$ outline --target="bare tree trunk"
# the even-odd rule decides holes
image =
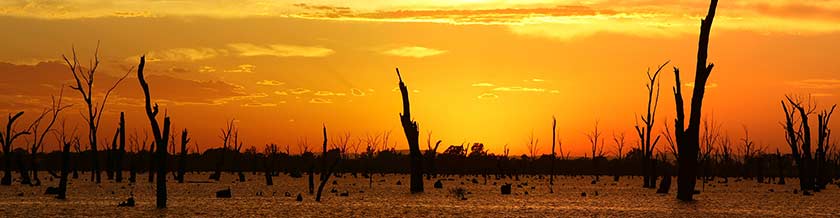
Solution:
[[[125,123],[124,112],[120,112],[119,133],[119,149],[117,150],[116,159],[114,164],[116,173],[116,182],[121,183],[123,179],[122,171],[123,171],[124,162],[123,158],[125,155],[125,145],[126,141],[125,134]]]
[[[119,131],[119,129],[118,128],[115,132],[114,138],[112,140],[111,146],[106,146],[104,151],[106,158],[105,164],[106,166],[106,176],[107,180],[113,180],[114,178],[114,160],[113,155],[114,157],[114,152],[116,149]]]
[[[21,136],[31,134],[27,131],[17,132],[14,129],[14,122],[24,114],[22,110],[14,115],[9,114],[7,123],[6,124],[5,134],[0,133],[0,142],[2,142],[3,152],[3,158],[5,163],[4,168],[4,175],[1,182],[0,180],[0,185],[11,185],[12,181],[11,161],[12,157],[12,152],[11,147],[15,139]]]
[[[689,201],[693,200],[694,189],[696,184],[697,168],[698,166],[697,159],[699,151],[699,134],[702,111],[702,102],[705,92],[706,83],[714,65],[710,64],[706,65],[708,51],[709,37],[718,0],[712,0],[706,18],[701,21],[701,26],[698,49],[694,88],[691,103],[689,123],[685,130],[685,120],[681,88],[682,84],[679,78],[679,69],[675,68],[676,83],[674,92],[676,101],[677,116],[675,128],[679,153],[678,162],[678,182],[677,199],[685,201]]]
[[[155,118],[159,111],[156,103],[152,108],[150,97],[149,87],[145,80],[143,73],[145,62],[145,56],[141,56],[138,68],[138,79],[145,95],[145,107],[146,113],[149,119],[157,147],[156,158],[158,162],[157,175],[156,206],[158,208],[166,208],[167,200],[166,178],[167,168],[167,156],[168,154],[167,147],[170,134],[170,118],[165,115],[162,130]]]
[[[326,171],[325,179],[321,180],[318,189],[316,196],[316,202],[320,202],[320,201],[322,194],[323,189],[329,178],[333,173],[334,169],[338,164],[340,160],[340,155],[339,155],[330,167]]]
[[[550,190],[551,193],[553,193],[554,178],[555,172],[555,163],[556,155],[555,151],[556,139],[556,118],[552,117],[553,120],[552,125],[552,135],[551,166],[550,179],[549,184],[551,185]]]
[[[420,193],[424,192],[423,182],[422,173],[423,175],[422,164],[422,155],[419,146],[419,129],[417,123],[411,119],[410,112],[410,105],[409,101],[408,90],[402,79],[398,69],[396,69],[399,80],[399,87],[402,95],[403,103],[403,112],[400,116],[402,125],[409,145],[410,165],[411,178],[410,181],[410,193]]]
[[[170,118],[167,116],[164,117],[164,122],[162,138],[158,141],[157,156],[158,162],[157,174],[159,175],[157,179],[156,204],[156,208],[166,208],[167,202],[166,174],[167,172],[167,160],[168,154],[167,147],[168,143],[170,128]]]
[[[177,178],[179,184],[184,182],[185,170],[187,151],[187,144],[189,143],[190,139],[188,136],[188,132],[185,128],[182,132],[181,139],[181,153],[179,156],[178,168],[179,166]]]
[[[320,181],[322,181],[322,182],[327,179],[327,175],[326,175],[328,170],[327,167],[327,142],[328,144],[327,138],[327,134],[325,125],[324,124],[323,131],[323,139],[324,137],[323,143],[323,147],[321,159]]]
[[[57,199],[66,199],[67,179],[69,172],[70,147],[71,143],[65,141],[63,146],[62,153],[62,160],[61,158],[62,167],[59,185],[58,189],[59,189],[58,196],[57,194]]]

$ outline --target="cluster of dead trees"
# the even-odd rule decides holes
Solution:
[[[786,134],[786,140],[791,150],[791,154],[798,170],[798,176],[800,183],[800,189],[807,195],[811,191],[818,192],[826,187],[833,179],[829,170],[835,165],[837,160],[831,160],[831,152],[837,146],[830,141],[831,131],[828,125],[836,106],[834,105],[817,113],[816,144],[816,148],[812,156],[813,137],[810,123],[812,116],[817,109],[816,104],[812,102],[810,98],[805,101],[786,95],[786,99],[781,101],[781,103],[785,116],[785,120],[783,124]]]

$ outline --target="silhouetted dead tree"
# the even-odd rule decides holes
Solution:
[[[234,123],[235,119],[231,119],[228,123],[226,128],[220,130],[221,132],[220,138],[222,139],[223,143],[222,151],[220,152],[220,156],[216,165],[216,169],[214,173],[210,175],[210,179],[214,180],[219,181],[221,176],[221,172],[224,164],[225,156],[224,154],[228,152],[228,145],[231,139],[232,134],[235,128]]]
[[[166,176],[167,168],[167,158],[168,154],[167,147],[170,134],[170,119],[165,113],[164,115],[163,128],[160,127],[156,117],[159,111],[156,102],[153,108],[151,103],[149,87],[145,80],[143,73],[145,62],[145,56],[141,56],[137,74],[140,85],[142,87],[145,97],[145,108],[157,146],[156,158],[158,163],[157,170],[158,177],[156,187],[156,208],[166,208],[167,202]]]
[[[334,172],[335,167],[337,166],[341,158],[340,150],[336,149],[329,152],[327,150],[327,130],[324,124],[323,128],[324,148],[321,158],[325,164],[328,157],[328,153],[335,153],[335,159],[333,163],[327,169],[327,166],[323,166],[324,170],[322,172],[322,179],[320,182],[316,196],[316,202],[320,202],[321,197],[323,189],[327,182],[329,178]]]
[[[13,115],[9,114],[4,133],[0,133],[0,141],[2,144],[4,155],[4,175],[0,184],[5,185],[11,185],[12,181],[11,163],[12,155],[11,153],[14,140],[21,136],[30,134],[30,131],[19,131],[15,130],[14,122],[21,117],[25,113],[22,111]]]
[[[745,125],[744,128],[744,137],[740,139],[743,152],[744,165],[746,174],[744,176],[751,178],[755,177],[758,183],[763,183],[763,177],[760,172],[761,165],[760,161],[763,155],[761,154],[764,152],[764,148],[754,142],[750,136],[748,129]],[[751,171],[756,168],[756,173]]]
[[[314,154],[309,151],[309,143],[307,138],[303,137],[299,138],[297,144],[301,152],[300,156],[301,156],[306,166],[308,177],[308,191],[309,195],[314,194],[314,173],[315,169]]]
[[[365,164],[366,171],[365,174],[369,180],[369,188],[372,188],[374,174],[371,168],[372,168],[374,159],[378,150],[379,145],[380,141],[380,135],[376,134],[372,135],[368,133],[366,140],[366,150],[364,155],[366,159]],[[436,150],[437,146],[435,149]]]
[[[549,179],[550,189],[550,193],[554,193],[553,188],[554,182],[555,168],[556,150],[555,152],[556,138],[556,119],[553,115],[552,118],[552,139],[551,156],[550,181]]]
[[[78,179],[79,177],[78,171],[79,165],[80,164],[76,163],[80,161],[76,161],[72,162],[72,168],[73,172],[72,173],[72,178],[74,179]],[[79,154],[79,156],[80,157],[76,158],[77,160],[81,158],[82,149],[81,148],[81,143],[79,142],[75,143],[73,143],[73,147],[77,154]]]
[[[816,183],[815,192],[825,188],[827,184],[832,181],[828,174],[827,169],[828,162],[826,156],[827,156],[827,152],[830,148],[829,142],[831,131],[828,125],[831,117],[837,105],[832,105],[828,110],[824,110],[818,113],[818,138],[817,148],[815,152],[816,164]]]
[[[126,136],[125,129],[125,121],[124,112],[121,112],[120,115],[119,130],[119,147],[116,154],[116,159],[114,163],[116,171],[116,182],[121,183],[123,178],[122,174],[124,162],[123,157],[124,159],[125,153]]]
[[[718,1],[716,0],[711,0],[708,12],[705,18],[701,20],[701,24],[698,49],[694,86],[691,102],[689,122],[686,129],[680,77],[679,69],[674,66],[675,82],[674,92],[677,116],[675,122],[675,135],[679,153],[678,162],[678,178],[677,199],[684,201],[692,201],[696,182],[697,168],[698,166],[697,159],[699,151],[699,134],[702,111],[702,102],[705,92],[706,83],[712,71],[714,64],[707,64],[709,37]]]
[[[533,130],[529,136],[528,140],[525,145],[526,145],[526,148],[529,153],[529,157],[532,161],[537,159],[540,151],[539,150],[539,144],[538,146],[539,139],[535,136]]]
[[[77,136],[71,141],[68,137],[75,135],[76,130],[75,127],[71,134],[66,134],[66,126],[63,120],[61,124],[61,129],[56,135],[57,141],[62,144],[61,165],[61,171],[59,184],[58,188],[58,192],[56,198],[62,200],[66,199],[67,182],[67,178],[69,173],[70,157],[71,154],[70,149],[71,144],[78,143],[80,142]]]
[[[264,153],[266,156],[265,166],[264,168],[265,172],[266,185],[268,186],[272,186],[273,184],[273,175],[275,171],[273,167],[274,166],[274,162],[277,156],[278,152],[278,148],[276,144],[269,144],[271,145],[267,145],[264,149]],[[289,151],[287,145],[287,150],[286,154],[291,155]]]
[[[342,158],[350,158],[346,155],[348,155],[348,150],[352,144],[351,141],[352,136],[350,132],[346,132],[341,135],[337,136],[334,137],[331,143],[332,148],[339,149],[340,153],[341,151]]]
[[[648,82],[645,84],[648,92],[647,106],[647,110],[645,115],[640,116],[644,126],[640,125],[637,118],[635,128],[640,140],[640,146],[642,153],[642,160],[643,188],[656,188],[656,183],[652,181],[652,177],[655,177],[655,169],[653,169],[653,152],[661,136],[657,136],[655,140],[651,139],[651,134],[655,124],[655,120],[660,93],[660,81],[658,76],[661,71],[670,61],[667,61],[659,66],[652,75],[649,68],[647,71]]]
[[[422,165],[422,155],[419,146],[419,128],[416,121],[411,119],[409,98],[408,94],[408,90],[402,79],[398,67],[396,70],[399,81],[399,87],[401,92],[403,103],[403,112],[400,116],[402,125],[408,142],[409,147],[411,179],[410,182],[410,193],[420,193],[424,192],[423,180],[422,176],[423,172]]]
[[[791,148],[794,159],[799,170],[800,186],[804,194],[808,194],[807,190],[820,191],[829,182],[829,178],[825,175],[826,153],[832,147],[827,144],[830,138],[830,129],[827,127],[831,116],[837,105],[832,105],[830,109],[822,111],[818,113],[817,146],[813,159],[811,155],[811,129],[809,125],[809,115],[813,114],[816,107],[812,105],[809,98],[808,103],[803,106],[801,100],[786,96],[787,102],[782,101],[782,106],[786,116],[785,128],[787,141]],[[798,122],[795,115],[798,110],[799,117]],[[798,123],[798,128],[794,127]]]
[[[790,147],[795,164],[797,164],[800,183],[800,189],[804,192],[813,188],[813,178],[810,172],[811,157],[810,148],[810,127],[808,124],[808,117],[814,110],[809,104],[803,107],[801,101],[795,100],[789,96],[786,96],[787,102],[781,101],[786,120],[784,125],[786,133],[786,140]],[[797,123],[797,110],[800,118]]]
[[[594,172],[592,173],[595,177],[595,181],[599,181],[599,176],[600,172],[598,171],[599,165],[599,159],[604,156],[604,143],[601,139],[601,135],[602,133],[599,128],[599,121],[596,121],[595,124],[594,129],[591,133],[587,133],[586,135],[591,145],[591,158]]]
[[[31,158],[30,159],[30,163],[32,170],[32,178],[34,181],[33,185],[40,185],[41,183],[38,175],[39,165],[38,161],[36,157],[37,153],[42,147],[43,142],[47,134],[52,131],[52,128],[61,112],[62,111],[72,106],[73,105],[62,105],[64,87],[61,87],[58,96],[51,96],[52,102],[50,107],[45,109],[39,116],[30,126],[28,129],[31,130],[33,140],[30,149]],[[47,114],[50,114],[49,120],[45,128],[41,129],[41,122],[45,119]],[[23,176],[24,180],[28,180],[28,176]],[[21,183],[27,184],[28,182],[24,181]]]
[[[728,177],[731,176],[725,169],[730,169],[734,165],[733,163],[732,146],[732,142],[728,135],[722,136],[719,144],[719,148],[717,151],[717,155],[720,159],[720,164],[718,165],[723,168],[720,174],[724,179],[723,183],[728,183]]]
[[[244,142],[240,142],[238,136],[239,130],[238,128],[234,128],[233,137],[233,149],[231,149],[235,152],[234,155],[234,162],[239,166],[234,166],[236,169],[239,181],[240,182],[245,182],[246,180],[241,166],[242,162],[240,159],[241,159],[241,152],[240,154],[241,149],[244,145]]]
[[[183,129],[181,136],[181,152],[179,156],[179,167],[177,177],[178,183],[183,183],[184,181],[185,172],[186,164],[187,150],[187,146],[189,143],[191,139],[189,138],[187,129]]]
[[[437,151],[442,140],[438,140],[433,148],[431,145],[432,138],[432,134],[431,130],[428,134],[427,141],[427,148],[426,152],[425,157],[428,162],[429,169],[428,167],[427,172],[427,179],[429,179],[433,177],[437,178],[436,170],[436,166],[435,164],[437,156]],[[375,152],[375,147],[374,150]]]
[[[702,171],[703,191],[706,183],[711,179],[709,178],[711,167],[712,155],[715,150],[715,145],[718,144],[721,135],[720,130],[721,126],[715,122],[712,116],[710,116],[703,119],[703,122],[701,126],[700,149],[700,154],[698,158]]]
[[[114,171],[115,165],[114,167],[115,158],[113,157],[116,150],[119,136],[119,128],[115,129],[114,137],[112,138],[112,142],[109,146],[105,146],[105,150],[104,152],[106,156],[105,164],[106,168],[106,172],[107,180],[113,180],[114,178]]]
[[[625,142],[625,132],[620,132],[622,133],[618,134],[613,133],[613,142],[615,143],[617,152],[616,155],[616,159],[620,164],[623,159],[623,151],[626,143]],[[614,181],[618,182],[620,178],[621,174],[620,172],[615,172],[614,179]]]
[[[99,167],[99,162],[97,153],[98,149],[97,146],[98,132],[101,116],[104,111],[107,100],[112,91],[124,80],[133,69],[131,69],[124,75],[115,82],[113,86],[106,91],[103,97],[102,102],[98,104],[92,100],[93,95],[94,77],[100,63],[98,54],[99,46],[99,42],[94,52],[94,59],[86,71],[80,64],[74,48],[72,50],[72,61],[67,57],[63,55],[62,56],[73,76],[76,84],[69,87],[79,92],[87,107],[87,114],[83,117],[87,123],[89,128],[89,133],[88,137],[92,154],[92,179],[97,183],[101,183],[101,177]]]
[[[328,143],[327,138],[327,134],[325,124],[323,127],[323,134],[324,140],[322,146],[321,166],[320,173],[320,180],[318,181],[324,182],[327,178],[327,156],[326,158],[327,152],[327,147]]]

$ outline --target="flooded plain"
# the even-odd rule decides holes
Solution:
[[[266,186],[263,175],[247,173],[247,182],[236,182],[237,175],[225,173],[220,182],[209,182],[207,174],[187,174],[187,182],[182,184],[174,183],[170,175],[168,209],[155,209],[154,185],[148,182],[145,174],[139,175],[135,185],[106,181],[103,173],[103,183],[98,185],[86,180],[90,175],[80,175],[80,179],[71,179],[66,200],[57,200],[53,196],[43,194],[47,187],[57,185],[58,180],[44,179],[42,186],[23,186],[18,183],[8,186],[0,186],[0,215],[7,217],[206,217],[589,217],[803,217],[840,216],[840,189],[834,185],[810,197],[793,193],[798,186],[795,179],[788,179],[788,185],[762,184],[749,180],[720,183],[721,179],[696,187],[703,192],[695,196],[696,202],[685,203],[675,200],[675,183],[668,195],[656,194],[654,189],[641,189],[641,177],[622,177],[619,182],[613,182],[612,177],[602,177],[599,183],[591,184],[592,176],[556,177],[552,194],[548,184],[548,177],[521,177],[519,181],[490,177],[462,176],[442,177],[443,189],[432,188],[437,179],[425,180],[426,193],[411,195],[408,191],[408,175],[376,175],[371,186],[368,179],[345,174],[339,178],[333,177],[325,187],[321,202],[315,202],[315,196],[308,194],[308,181],[306,177],[294,178],[283,175],[274,178],[274,186]],[[127,199],[133,193],[137,202],[136,207],[117,207],[118,203]],[[501,195],[499,186],[504,183],[513,183],[513,195]],[[232,198],[215,198],[215,192],[227,188],[232,190]],[[455,188],[463,188],[466,192],[465,199],[457,198],[450,191]],[[298,194],[303,196],[303,202],[295,201]]]

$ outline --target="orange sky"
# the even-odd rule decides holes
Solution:
[[[48,97],[73,78],[59,58],[74,46],[86,61],[99,39],[103,61],[97,83],[104,90],[119,75],[138,63],[139,54],[148,54],[147,75],[153,97],[172,117],[175,129],[188,128],[202,148],[220,146],[218,132],[228,119],[236,118],[246,144],[260,147],[266,143],[290,144],[294,153],[300,137],[319,145],[319,127],[325,122],[332,136],[350,132],[355,138],[390,130],[399,150],[406,147],[398,117],[401,107],[394,68],[399,66],[411,93],[413,115],[420,125],[422,145],[429,130],[446,145],[483,141],[494,154],[508,143],[513,154],[525,153],[525,141],[532,132],[540,139],[541,153],[550,151],[551,117],[557,116],[559,137],[575,157],[590,151],[584,134],[598,119],[607,138],[614,132],[626,132],[629,144],[634,147],[633,117],[645,111],[645,69],[672,60],[662,78],[662,96],[657,126],[673,119],[673,65],[682,68],[684,80],[692,78],[700,18],[708,7],[707,1],[615,0],[573,1],[371,1],[200,1],[95,1],[74,0],[61,2],[15,1],[0,3],[0,28],[6,30],[0,48],[0,112],[27,111],[23,118],[27,123],[49,102]],[[840,102],[840,59],[840,1],[740,1],[721,1],[711,36],[710,61],[715,63],[703,111],[714,116],[733,140],[743,136],[742,127],[746,125],[759,143],[788,152],[779,123],[783,118],[779,102],[785,94],[811,94],[821,108]],[[127,111],[129,132],[142,131],[149,123],[142,111],[142,93],[133,74],[113,93],[104,116],[100,138],[111,138],[119,111]],[[76,106],[63,114],[72,122],[80,121],[80,95],[66,88],[65,94]]]

